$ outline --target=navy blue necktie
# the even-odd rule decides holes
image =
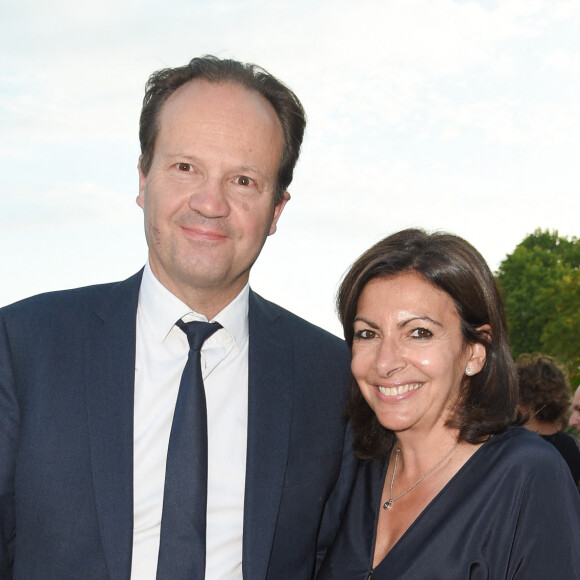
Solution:
[[[205,578],[207,491],[207,417],[205,393],[201,369],[201,348],[206,339],[222,327],[219,323],[208,323],[197,321],[186,323],[180,320],[175,324],[187,335],[190,347],[188,359],[181,378],[169,442],[166,469],[157,580],[199,580]]]

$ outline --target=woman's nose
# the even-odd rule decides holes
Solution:
[[[382,377],[388,377],[404,366],[401,348],[394,339],[388,336],[384,336],[382,339],[376,354],[375,365],[377,374]]]

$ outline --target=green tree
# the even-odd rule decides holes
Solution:
[[[561,237],[555,232],[537,230],[532,234],[528,235],[501,264],[498,273],[498,281],[504,296],[512,354],[515,358],[523,352],[541,352],[551,355],[566,365],[576,386],[580,381],[580,239]]]
[[[578,336],[580,329],[580,270],[576,269],[565,275],[556,285],[553,296],[553,307],[557,315],[547,322],[542,332],[541,340],[544,345],[544,349],[548,352],[558,353],[557,358],[567,363],[575,385],[580,384],[580,341]]]

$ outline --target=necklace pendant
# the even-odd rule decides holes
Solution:
[[[383,509],[391,509],[392,503],[393,503],[393,499],[391,498],[383,504]]]

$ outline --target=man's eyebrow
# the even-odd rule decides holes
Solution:
[[[240,172],[241,171],[248,171],[255,172],[261,174],[265,174],[266,172],[264,169],[257,166],[251,165],[243,165],[238,168]]]

